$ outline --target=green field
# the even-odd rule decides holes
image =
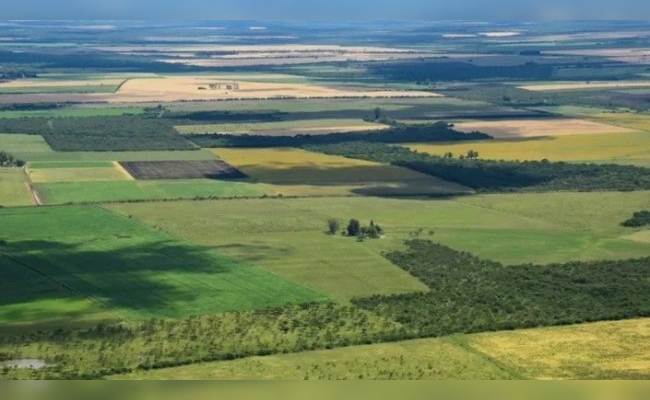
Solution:
[[[302,120],[280,121],[252,123],[232,123],[200,125],[186,125],[176,126],[176,130],[182,134],[224,133],[233,134],[273,134],[278,135],[317,134],[379,129],[387,128],[387,125],[369,122],[359,119],[306,119]]]
[[[6,244],[2,246],[2,268],[0,272],[4,287],[0,309],[0,323],[5,324],[63,320],[90,310],[101,312],[112,311],[121,317],[132,318],[173,317],[230,310],[249,309],[290,303],[326,299],[323,295],[220,253],[181,242],[132,220],[97,207],[74,207],[68,206],[13,209],[0,210]],[[57,305],[70,304],[59,311]],[[99,305],[93,307],[88,300]],[[34,271],[41,278],[35,279]]]
[[[575,260],[617,259],[650,255],[650,248],[645,242],[630,240],[625,237],[635,231],[619,226],[632,212],[649,206],[649,192],[613,193],[564,193],[488,195],[461,197],[449,200],[416,200],[412,199],[350,198],[255,199],[234,201],[182,202],[151,204],[116,204],[109,207],[126,215],[131,215],[180,237],[253,262],[257,265],[343,300],[375,293],[397,293],[424,289],[421,283],[396,268],[381,256],[381,252],[401,248],[403,241],[421,229],[421,237],[428,238],[429,229],[434,231],[432,238],[457,249],[468,251],[485,258],[512,264],[530,262],[542,264]],[[342,236],[325,235],[327,218],[338,218],[343,226],[349,218],[378,222],[386,232],[385,238],[360,243]]]
[[[136,200],[163,199],[175,199],[180,198],[191,199],[197,197],[224,197],[274,195],[274,191],[269,186],[245,182],[199,179],[197,180],[164,180],[146,181],[124,180],[100,181],[82,181],[35,183],[34,186],[44,204],[58,204]],[[66,171],[71,169],[61,169],[58,171]]]
[[[13,118],[36,117],[80,117],[103,116],[117,116],[127,114],[132,115],[136,115],[144,113],[144,109],[140,107],[67,107],[63,108],[57,108],[49,110],[0,111],[0,118]]]
[[[158,379],[223,380],[288,379],[292,380],[313,379],[429,379],[439,380],[452,379],[471,379],[478,380],[519,378],[518,376],[504,370],[486,358],[476,353],[471,352],[447,339],[428,339],[392,343],[352,347],[339,349],[262,357],[252,357],[240,360],[205,363],[118,376],[112,379]]]
[[[0,94],[34,94],[57,93],[55,94],[64,93],[113,93],[118,89],[118,85],[77,85],[73,86],[38,86],[26,87],[0,88]]]
[[[31,194],[28,188],[26,176],[23,170],[18,168],[0,168],[0,206],[15,206],[32,205],[34,202]]]
[[[597,161],[602,163],[615,162],[622,164],[634,164],[650,162],[650,132],[638,132],[622,133],[590,134],[513,139],[505,139],[476,142],[428,144],[411,144],[407,146],[413,150],[441,156],[449,151],[457,157],[471,149],[479,152],[480,158],[499,160],[538,160],[547,159],[551,161]]]
[[[34,169],[53,169],[76,168],[108,168],[114,166],[113,162],[107,161],[80,161],[78,162],[30,162],[28,165],[29,168]]]

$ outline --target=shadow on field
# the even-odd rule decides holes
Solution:
[[[75,244],[44,240],[9,241],[0,249],[7,257],[0,257],[0,289],[0,306],[52,299],[87,297],[112,308],[117,308],[139,317],[171,317],[199,312],[193,305],[210,308],[209,302],[215,304],[217,310],[222,297],[237,296],[223,280],[229,282],[233,276],[224,277],[245,265],[231,258],[214,253],[205,248],[172,241],[145,242],[125,236],[96,239]],[[22,320],[29,316],[14,315],[15,320]],[[206,304],[200,302],[205,298]],[[51,317],[61,317],[55,314]]]

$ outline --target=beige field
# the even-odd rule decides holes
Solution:
[[[491,135],[497,138],[532,137],[539,136],[556,136],[590,134],[616,133],[631,132],[631,129],[607,124],[580,119],[557,119],[543,118],[541,119],[526,119],[504,120],[476,121],[459,122],[455,124],[454,129],[465,132],[480,131]]]
[[[366,161],[321,154],[298,149],[278,148],[274,149],[213,149],[214,154],[235,166],[257,181],[276,185],[276,191],[285,195],[348,195],[356,193],[383,195],[381,194],[433,194],[466,192],[470,190],[466,187],[403,168]]]
[[[167,77],[144,79],[131,79],[122,86],[118,92],[104,97],[110,102],[140,102],[163,101],[205,100],[273,99],[278,98],[349,98],[372,97],[380,98],[401,97],[436,97],[440,95],[421,91],[379,91],[359,90],[335,88],[308,84],[282,83],[223,80],[219,75],[210,77]],[[215,90],[209,89],[201,90],[200,87],[206,88],[215,83],[222,83],[225,88]],[[226,84],[235,84],[239,85],[239,89],[225,89]]]
[[[274,122],[218,124],[200,125],[191,125],[177,126],[176,129],[179,133],[184,134],[220,133],[237,134],[256,134],[272,136],[290,136],[300,134],[310,134],[314,135],[338,132],[349,132],[386,129],[387,125],[369,122],[359,119],[315,119],[311,120],[279,121]]]
[[[516,372],[524,376],[537,379],[648,379],[650,375],[650,318],[632,320],[594,323],[581,325],[480,334],[468,337],[468,345],[509,366]]]
[[[559,82],[548,84],[538,84],[519,86],[517,88],[533,91],[553,91],[572,90],[595,89],[609,89],[632,88],[643,88],[650,87],[650,81],[622,81],[600,82],[593,82],[586,81],[582,82]]]
[[[67,168],[60,168],[26,169],[32,182],[36,183],[55,182],[88,181],[103,181],[126,180],[134,179],[121,167],[114,166],[112,167],[89,167]]]

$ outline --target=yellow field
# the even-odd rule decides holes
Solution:
[[[631,81],[591,82],[586,81],[582,82],[558,82],[547,84],[542,83],[522,86],[518,86],[517,88],[534,91],[551,91],[572,90],[595,89],[609,89],[632,88],[639,88],[650,87],[650,81]]]
[[[595,323],[572,326],[490,333],[468,336],[468,342],[471,347],[509,366],[518,373],[524,376],[537,379],[648,379],[650,375],[650,318],[633,320]]]
[[[454,125],[454,129],[465,132],[480,131],[491,135],[496,138],[529,137],[544,136],[557,136],[587,134],[610,133],[630,132],[630,129],[582,119],[557,119],[544,118],[540,119],[491,120],[487,121],[475,121],[459,122]]]
[[[279,192],[285,195],[328,195],[357,193],[372,194],[428,194],[464,192],[469,190],[463,186],[403,168],[371,162],[321,154],[298,149],[279,148],[277,149],[213,149],[214,154],[235,166],[257,181],[277,185]]]
[[[16,168],[0,168],[0,206],[21,206],[34,204],[33,198],[29,190],[25,174],[22,169]]]
[[[174,76],[172,77],[165,77],[141,79],[131,79],[122,86],[118,92],[105,96],[106,101],[117,102],[134,102],[200,100],[270,99],[279,98],[327,98],[346,97],[350,98],[367,97],[435,97],[440,95],[422,91],[378,91],[343,89],[307,84],[242,81],[231,81],[228,77],[214,76]],[[210,84],[222,84],[220,89],[210,89]],[[238,89],[233,88],[236,83]]]
[[[622,127],[650,132],[650,114],[624,113],[601,112],[589,116],[589,118],[605,123]]]
[[[644,132],[626,133],[582,135],[575,135],[524,139],[518,140],[498,140],[457,143],[425,144],[411,144],[407,147],[418,151],[441,156],[447,152],[452,152],[456,158],[471,149],[479,152],[479,158],[501,160],[540,160],[545,158],[554,161],[590,161],[626,163],[632,163],[650,160],[650,133]]]
[[[284,135],[311,134],[313,135],[340,132],[348,132],[372,130],[377,130],[387,128],[387,125],[369,122],[358,119],[315,119],[313,120],[301,120],[235,124],[184,125],[182,126],[176,126],[176,130],[182,134],[224,133],[235,134],[260,134],[272,136]]]
[[[34,183],[55,182],[80,181],[102,181],[125,180],[129,180],[133,179],[123,168],[115,166],[111,167],[89,167],[67,168],[52,168],[34,169],[28,168],[27,171],[31,179]]]

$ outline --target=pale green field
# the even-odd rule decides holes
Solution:
[[[68,165],[63,167],[35,168],[32,164],[26,169],[32,182],[36,183],[55,182],[70,182],[93,181],[104,181],[129,180],[133,179],[127,172],[113,164],[106,166],[97,167],[91,166],[83,166],[83,162],[78,166],[74,166]]]
[[[441,156],[450,151],[456,158],[471,149],[479,152],[480,158],[499,160],[536,160],[547,159],[553,161],[590,161],[626,163],[636,164],[650,161],[650,132],[636,132],[623,133],[585,134],[550,137],[511,139],[456,143],[422,144],[409,144],[408,147],[418,151]]]
[[[18,168],[0,168],[0,206],[21,206],[34,204],[33,198],[28,188],[25,174],[23,170]]]
[[[465,337],[469,346],[506,365],[517,374],[535,379],[650,379],[650,318],[624,321],[602,322],[581,325],[480,334]]]
[[[607,193],[590,193],[509,194],[470,196],[447,200],[388,199],[364,197],[278,199],[252,199],[231,201],[181,202],[149,204],[115,204],[108,207],[127,215],[131,215],[172,234],[250,261],[262,267],[342,300],[377,293],[398,293],[425,288],[420,283],[384,259],[381,252],[400,248],[413,232],[422,229],[421,237],[434,239],[459,250],[469,251],[479,256],[508,264],[565,262],[571,260],[611,259],[650,256],[649,244],[624,237],[636,231],[618,225],[633,212],[650,207],[650,192]],[[360,243],[350,238],[325,234],[327,218],[338,218],[343,229],[350,218],[356,218],[365,223],[373,220],[385,229],[385,238]]]
[[[420,379],[440,380],[447,379],[511,379],[519,377],[504,370],[486,358],[445,339],[429,339],[351,347],[338,349],[261,357],[253,357],[231,361],[206,363],[112,377],[112,379],[166,379],[197,380],[286,379],[296,380],[309,379]]]
[[[195,134],[214,133],[237,134],[256,134],[279,135],[316,134],[323,134],[327,133],[372,130],[377,130],[387,128],[387,125],[369,122],[359,119],[310,119],[308,120],[299,120],[268,122],[250,123],[235,123],[219,124],[197,125],[183,125],[175,127],[178,132],[182,134]]]

